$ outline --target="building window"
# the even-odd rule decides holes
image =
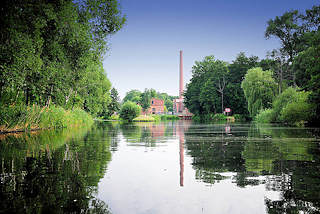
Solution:
[[[152,104],[154,104],[154,101],[152,99]]]

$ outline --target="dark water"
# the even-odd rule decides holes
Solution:
[[[193,124],[189,121],[179,121],[158,124],[144,123],[129,125],[121,125],[117,123],[96,123],[93,127],[68,130],[56,130],[25,134],[0,136],[0,213],[157,213],[320,213],[320,146],[319,129],[295,128],[248,124],[217,124],[213,125]]]

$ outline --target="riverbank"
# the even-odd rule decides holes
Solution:
[[[160,121],[175,120],[179,120],[180,118],[178,116],[174,115],[140,115],[132,120],[134,121],[132,122],[155,122]],[[124,121],[118,116],[120,115],[112,115],[114,116],[110,117],[110,120],[104,120],[107,121]]]
[[[92,117],[88,113],[81,109],[77,108],[70,110],[66,110],[61,107],[52,106],[48,107],[42,107],[35,105],[31,106],[18,106],[0,107],[0,134],[4,133],[17,132],[31,131],[35,130],[55,128],[76,127],[80,127],[86,125],[90,125],[94,122]]]

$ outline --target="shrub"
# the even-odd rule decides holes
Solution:
[[[270,123],[272,120],[274,113],[273,114],[273,109],[266,109],[264,110],[260,110],[260,112],[255,116],[254,120],[259,123]]]
[[[245,115],[239,114],[234,114],[233,117],[234,117],[236,121],[247,121],[247,117]]]
[[[151,115],[152,118],[154,118],[154,121],[160,121],[161,120],[161,116],[159,115]]]
[[[313,111],[315,110],[314,105],[311,104],[307,102],[306,97],[301,97],[300,99],[294,102],[292,102],[288,104],[282,109],[280,117],[280,120],[291,125],[301,126],[312,118],[314,115]]]
[[[291,102],[293,102],[297,100],[299,96],[299,92],[295,89],[291,87],[289,87],[275,98],[275,99],[272,106],[273,106],[273,113],[271,116],[271,122],[279,122],[281,121],[280,117],[282,109]]]
[[[295,88],[289,87],[273,101],[273,113],[271,117],[271,121],[278,122],[286,123],[292,125],[298,125],[298,124],[302,125],[306,122],[310,120],[314,115],[314,106],[308,102],[308,97],[311,92],[299,91]]]
[[[126,101],[122,106],[120,111],[120,115],[119,115],[121,119],[128,121],[130,121],[130,122],[139,115],[141,111],[141,107],[138,105],[130,101]]]
[[[115,114],[111,116],[110,119],[113,120],[119,120],[119,115],[117,114],[116,116]]]
[[[163,121],[168,120],[179,120],[180,118],[176,115],[161,115],[161,120],[165,120]]]
[[[215,114],[212,118],[212,120],[216,121],[220,121],[227,120],[227,116],[221,113],[219,113]]]

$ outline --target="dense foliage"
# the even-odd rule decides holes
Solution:
[[[275,37],[279,39],[281,43],[281,47],[268,53],[266,59],[259,60],[257,56],[247,57],[241,52],[232,63],[228,64],[216,59],[212,56],[206,57],[201,61],[196,61],[192,69],[193,75],[185,93],[185,106],[194,114],[196,118],[212,120],[214,114],[222,113],[225,107],[231,108],[233,114],[240,114],[245,118],[249,113],[251,118],[255,117],[257,121],[280,122],[291,124],[310,122],[319,124],[320,118],[320,44],[320,6],[314,6],[303,14],[296,10],[285,13],[281,16],[268,21],[265,36],[267,38]],[[288,90],[290,91],[294,90],[299,98],[295,102],[285,103],[281,107],[271,102],[280,98],[273,99],[281,95],[288,87],[294,87]],[[226,71],[221,73],[216,65],[220,63],[225,65]],[[276,107],[280,109],[272,109]]]
[[[192,68],[192,78],[190,82],[187,86],[187,90],[185,94],[185,104],[188,109],[193,113],[197,115],[206,115],[212,113],[223,112],[223,106],[224,91],[226,84],[227,75],[229,71],[226,63],[222,61],[214,59],[214,56],[208,56],[202,61],[196,61],[194,66]]]
[[[304,123],[311,120],[315,115],[315,104],[308,102],[308,97],[310,94],[310,92],[300,91],[299,88],[295,88],[289,87],[282,93],[277,96],[274,100],[272,105],[272,109],[261,110],[255,119],[257,122],[261,122],[265,123],[274,122],[286,123],[292,125],[304,125]]]
[[[248,71],[241,85],[244,91],[244,93],[248,103],[248,111],[250,112],[250,116],[253,117],[262,109],[271,107],[273,99],[275,95],[276,88],[277,86],[275,81],[272,77],[272,71],[264,71],[259,67],[257,68],[253,68]]]
[[[130,122],[139,115],[141,111],[141,107],[135,103],[131,102],[132,101],[127,101],[127,102],[123,104],[120,110],[120,118],[126,121],[128,121]]]
[[[101,116],[105,114],[110,100],[109,91],[111,85],[104,72],[102,62],[103,56],[107,49],[107,37],[118,31],[123,26],[125,19],[120,12],[117,0],[84,0],[72,1],[64,0],[54,1],[42,0],[38,1],[24,0],[17,0],[13,1],[3,0],[0,8],[1,14],[0,23],[0,105],[30,105],[35,104],[42,106],[53,104],[67,108],[80,107],[94,116]]]
[[[282,109],[283,113],[282,120],[288,123],[295,123],[302,119],[306,122],[311,122],[315,124],[319,124],[320,114],[320,30],[320,6],[318,5],[306,10],[304,15],[297,11],[286,12],[281,16],[269,21],[266,33],[267,38],[273,36],[277,38],[281,41],[281,47],[279,51],[283,56],[285,66],[283,71],[290,74],[287,82],[294,87],[298,86],[308,93],[300,92],[301,98]]]
[[[241,114],[245,119],[249,114],[247,107],[247,103],[243,91],[241,87],[241,83],[248,69],[261,65],[257,57],[253,56],[249,57],[245,56],[245,54],[241,52],[231,64],[216,59],[212,56],[205,57],[202,61],[196,61],[192,69],[193,75],[191,81],[187,86],[187,90],[185,92],[185,104],[190,111],[195,115],[195,118],[199,118],[202,120],[212,120],[215,114],[224,112],[224,108],[231,108],[232,114]]]
[[[108,110],[107,115],[110,117],[115,113],[119,111],[120,109],[120,100],[117,90],[114,88],[112,88],[110,92],[110,94],[111,100],[108,106]]]

